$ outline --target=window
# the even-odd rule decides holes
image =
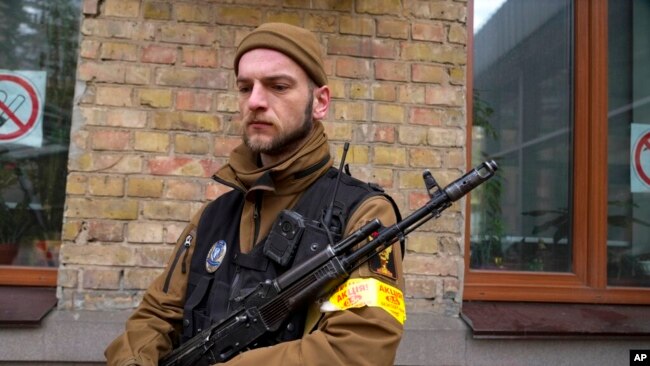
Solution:
[[[608,148],[607,155],[608,171],[607,212],[607,261],[608,265],[607,278],[608,285],[619,286],[637,286],[650,287],[650,200],[650,140],[650,65],[647,60],[650,55],[650,1],[628,1],[624,2],[609,0],[609,8],[608,97]]]
[[[55,285],[65,194],[67,160],[75,79],[79,30],[80,1],[11,0],[0,3],[0,284],[28,284]]]
[[[647,207],[650,188],[650,66],[646,60],[650,54],[650,2],[643,0],[625,2],[615,1],[551,0],[542,2],[527,0],[505,0],[484,10],[487,2],[469,2],[474,25],[470,45],[468,88],[471,94],[472,163],[493,158],[501,165],[497,176],[472,192],[466,254],[465,299],[624,303],[650,303],[650,214]]]

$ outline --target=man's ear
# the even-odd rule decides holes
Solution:
[[[313,103],[312,114],[314,120],[323,120],[327,115],[330,103],[330,88],[326,85],[322,86],[314,89],[313,93],[314,93]]]

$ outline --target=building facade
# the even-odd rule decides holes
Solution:
[[[347,158],[353,176],[381,184],[407,215],[429,199],[422,179],[422,170],[429,169],[443,187],[480,161],[495,158],[501,167],[495,180],[408,236],[404,262],[408,321],[396,365],[627,364],[631,349],[650,349],[650,261],[645,210],[643,148],[632,144],[644,136],[650,74],[642,61],[648,52],[648,1],[558,0],[543,2],[511,0],[484,9],[484,1],[438,0],[201,0],[202,1],[98,0],[59,1],[56,5],[37,0],[10,1],[0,6],[7,29],[20,29],[2,40],[5,56],[0,57],[0,156],[3,164],[1,219],[22,218],[35,223],[23,230],[19,219],[8,226],[21,238],[10,262],[0,268],[4,293],[49,288],[53,306],[36,311],[29,328],[13,326],[0,332],[0,339],[7,349],[0,363],[103,363],[103,349],[120,331],[150,282],[161,273],[189,217],[205,203],[227,191],[210,178],[241,140],[232,60],[241,37],[263,22],[286,22],[314,30],[322,44],[334,103],[324,124],[338,163],[344,142],[352,143]],[[634,185],[634,167],[642,180]]]

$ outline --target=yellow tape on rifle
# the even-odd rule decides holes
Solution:
[[[406,318],[406,313],[404,299],[402,291],[390,285],[372,278],[353,278],[340,285],[328,301],[339,310],[344,310],[352,308],[358,308],[366,306],[380,307],[388,312],[402,324],[403,324]]]

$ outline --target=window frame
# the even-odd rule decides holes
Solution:
[[[469,268],[470,238],[470,200],[466,199],[464,282],[464,300],[565,302],[584,302],[622,304],[650,304],[650,288],[607,286],[607,200],[608,158],[607,154],[608,124],[607,24],[608,20],[607,0],[574,0],[574,89],[573,112],[574,116],[572,214],[573,269],[571,273],[503,271],[495,271]],[[467,165],[471,165],[471,138],[473,119],[473,18],[474,0],[469,0],[468,5],[468,26],[467,101],[468,124],[467,129]]]
[[[0,266],[0,285],[23,286],[30,286],[53,287],[57,286],[57,282],[58,268],[39,267],[17,266]]]

